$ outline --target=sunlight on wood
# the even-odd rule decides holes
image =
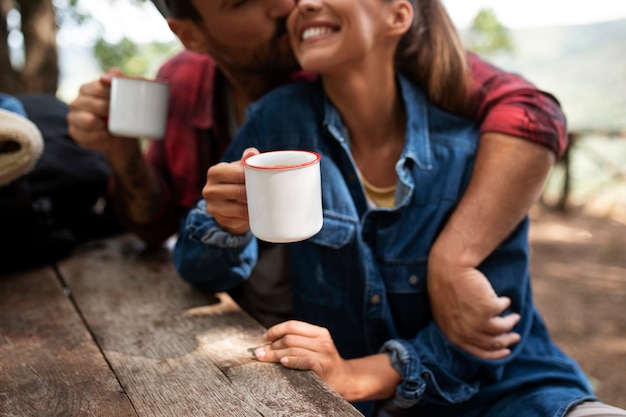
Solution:
[[[239,310],[238,306],[234,304],[234,302],[228,297],[223,294],[219,293],[214,295],[219,299],[219,302],[212,304],[194,307],[185,310],[182,316],[200,316],[220,314],[224,314],[230,312],[234,312]]]

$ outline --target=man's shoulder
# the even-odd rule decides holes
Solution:
[[[216,67],[214,60],[208,55],[198,54],[187,50],[183,50],[166,61],[159,70],[158,76],[169,80],[179,78],[186,78],[193,74],[205,74],[208,72],[212,73],[215,71]]]
[[[175,119],[189,125],[189,120],[194,120],[197,126],[208,128],[212,123],[213,111],[211,107],[213,101],[212,99],[215,89],[217,68],[211,56],[199,54],[186,50],[177,54],[164,63],[160,69],[157,78],[168,81],[170,85],[170,120]]]

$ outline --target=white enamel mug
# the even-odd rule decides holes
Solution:
[[[169,84],[165,81],[125,77],[113,77],[111,87],[108,127],[109,132],[118,136],[138,138],[161,139],[165,134],[169,96]]]
[[[243,160],[250,228],[252,233],[258,238],[267,242],[282,243],[302,241],[314,235],[323,227],[323,216],[321,190],[320,155],[314,152],[299,150],[280,150],[252,155]]]

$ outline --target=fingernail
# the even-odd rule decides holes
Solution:
[[[264,348],[262,347],[258,347],[254,352],[255,356],[259,359],[263,359],[266,355],[266,352]]]
[[[284,357],[280,359],[280,363],[283,365],[287,366],[289,363],[289,359],[288,357]]]

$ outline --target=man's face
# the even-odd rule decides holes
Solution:
[[[209,54],[221,65],[234,71],[258,72],[291,70],[297,68],[295,60],[291,51],[285,28],[285,20],[287,15],[294,7],[294,0],[191,0],[204,21],[203,30],[206,35],[210,49]]]

